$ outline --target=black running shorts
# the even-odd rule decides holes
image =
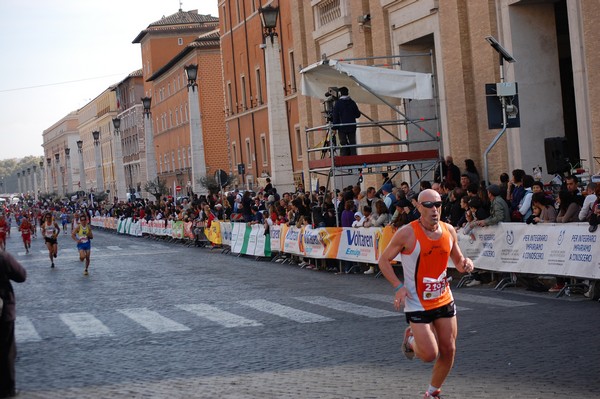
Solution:
[[[431,310],[426,311],[422,311],[410,312],[405,313],[406,319],[407,322],[428,324],[439,318],[450,318],[456,316],[456,307],[454,301],[453,301],[447,305]]]

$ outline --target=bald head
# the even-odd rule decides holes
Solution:
[[[421,191],[418,196],[418,202],[423,202],[430,201],[432,202],[441,201],[441,199],[440,194],[436,191],[432,189],[428,189]]]

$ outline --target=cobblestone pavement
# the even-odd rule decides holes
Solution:
[[[405,322],[402,314],[392,310],[392,289],[384,279],[361,275],[338,275],[225,254],[206,248],[196,248],[149,239],[120,236],[96,229],[89,277],[85,277],[71,238],[61,235],[56,269],[52,269],[41,239],[34,239],[32,254],[25,255],[15,229],[7,247],[28,269],[28,282],[16,285],[18,318],[16,326],[18,346],[17,377],[21,398],[421,398],[429,382],[432,365],[404,359],[399,349]],[[530,293],[521,288],[510,288],[500,293],[487,286],[453,290],[459,310],[459,334],[456,364],[443,388],[444,398],[586,398],[599,389],[600,361],[600,304],[577,295],[557,299],[550,293]]]

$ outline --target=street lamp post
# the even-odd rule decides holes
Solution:
[[[51,158],[49,157],[47,158],[46,159],[47,164],[46,171],[46,180],[48,189],[48,193],[52,192],[53,190],[53,185],[51,167]]]
[[[73,185],[72,172],[70,154],[70,148],[66,147],[68,148],[65,148],[65,156],[66,162],[65,160],[66,166],[67,185],[66,192],[68,193],[72,193],[73,191]]]
[[[82,191],[87,191],[86,182],[86,176],[84,167],[83,150],[83,141],[79,139],[76,143],[77,145],[79,156],[79,186]]]
[[[258,10],[263,28],[263,37],[267,39],[263,45],[265,60],[269,132],[271,179],[281,192],[289,192],[294,191],[294,183],[293,176],[291,148],[288,128],[287,111],[283,87],[283,83],[278,36],[276,30],[279,8],[269,5]]]
[[[44,163],[43,160],[39,162],[40,177],[39,175],[40,183],[40,191],[43,189],[46,194],[48,192],[45,179]]]
[[[100,145],[100,131],[93,131],[92,133],[94,141],[95,151],[96,173],[96,193],[100,193],[104,191],[104,187],[102,158],[101,150]]]
[[[144,116],[145,145],[146,157],[146,167],[147,181],[154,182],[157,177],[156,160],[154,144],[153,129],[151,109],[151,97],[143,97],[142,100]]]
[[[60,163],[60,153],[56,153],[55,156],[55,161],[57,180],[57,193],[62,197],[64,194],[64,188],[63,177],[61,172]]]
[[[114,155],[116,171],[116,195],[119,201],[127,201],[125,178],[123,162],[122,149],[122,143],[121,139],[120,130],[121,118],[114,118],[113,120],[115,144],[114,149],[115,154]]]
[[[34,198],[35,202],[39,201],[38,200],[38,192],[37,173],[37,166],[33,164],[32,169],[33,170],[32,177],[33,184]]]
[[[193,192],[198,192],[199,186],[197,180],[201,177],[206,175],[206,167],[203,137],[203,131],[201,121],[201,115],[199,99],[199,94],[197,90],[198,86],[196,82],[197,79],[198,65],[191,64],[184,67],[188,82],[188,97],[190,121],[189,123],[190,129],[191,157],[191,184]]]

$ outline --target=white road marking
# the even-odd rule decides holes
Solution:
[[[353,295],[353,296],[361,298],[363,298],[375,301],[384,302],[390,304],[390,306],[394,306],[393,305],[394,296],[391,294],[388,295],[384,294],[360,294],[358,295]],[[459,306],[457,306],[457,310],[464,311],[468,311],[473,309],[465,307]]]
[[[453,290],[453,295],[456,301],[460,302],[463,301],[476,303],[481,304],[491,305],[503,307],[515,307],[535,305],[535,303],[518,301],[502,299],[494,297],[488,297],[469,294],[457,293]]]
[[[237,302],[241,304],[263,312],[271,314],[300,323],[309,323],[334,321],[334,319],[290,307],[269,301],[260,299],[255,300],[239,301]]]
[[[152,333],[159,333],[179,331],[188,331],[191,329],[186,326],[161,315],[158,312],[152,311],[146,308],[131,308],[129,309],[120,309],[118,311],[137,323],[141,325]]]
[[[34,325],[27,317],[18,316],[15,321],[15,338],[18,343],[30,342],[34,342],[41,341],[41,338],[37,332]]]
[[[262,323],[242,317],[207,304],[190,304],[186,305],[177,305],[177,307],[184,310],[219,324],[227,328],[242,327],[249,327],[262,326]]]
[[[105,336],[112,336],[113,334],[108,327],[107,327],[98,319],[89,313],[85,312],[78,313],[63,313],[59,315],[60,319],[66,324],[74,335],[78,338],[87,338]]]
[[[322,296],[307,296],[305,297],[296,297],[297,300],[329,308],[336,310],[371,318],[396,317],[400,315],[400,313],[395,311],[389,311],[356,304]]]
[[[107,248],[114,251],[119,251],[123,249],[119,246],[108,246],[105,248]]]

